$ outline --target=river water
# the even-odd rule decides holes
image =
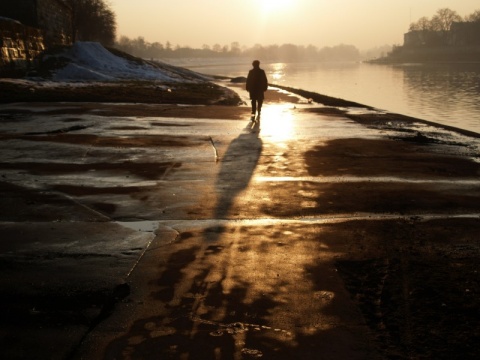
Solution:
[[[458,64],[442,64],[426,65],[416,64],[394,65],[380,65],[364,63],[262,63],[270,83],[302,89],[361,103],[383,110],[411,116],[480,133],[480,63]],[[205,63],[189,60],[174,64],[208,75],[222,75],[232,77],[245,76],[251,66],[248,62],[230,61]]]

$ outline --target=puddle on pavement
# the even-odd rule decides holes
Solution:
[[[135,231],[144,232],[154,232],[158,229],[159,223],[158,221],[133,221],[127,222],[117,221],[116,223],[120,225]]]

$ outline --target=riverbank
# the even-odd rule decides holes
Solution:
[[[217,116],[228,116],[232,112],[243,114],[245,109],[234,108],[246,102],[238,95],[238,90],[243,89],[243,85],[225,87],[221,85],[209,82],[189,84],[185,83],[160,84],[152,81],[134,81],[79,83],[55,83],[21,80],[0,79],[1,103],[34,102],[59,102],[128,103],[210,105],[222,105],[228,108],[212,110],[211,113],[217,113]],[[374,110],[371,106],[296,88],[273,84],[266,93],[266,102],[276,102],[281,101],[295,103],[299,100],[293,94],[303,97],[305,101],[333,108],[360,108],[368,110]],[[412,117],[380,111],[368,112],[361,114],[349,113],[348,111],[335,109],[334,112],[340,111],[348,116],[354,121],[371,126],[384,126],[388,124],[395,124],[399,127],[406,123],[421,123],[427,125],[436,126],[468,136],[475,137],[480,137],[479,133],[474,132]],[[181,109],[181,113],[185,113],[187,109]]]

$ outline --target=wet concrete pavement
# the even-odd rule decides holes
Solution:
[[[239,109],[235,116],[210,115],[194,117],[121,115],[125,104],[97,105],[85,109],[82,104],[13,104],[0,106],[0,190],[3,199],[0,208],[1,319],[1,356],[5,359],[177,359],[382,359],[376,338],[338,270],[339,261],[381,257],[393,251],[393,243],[404,243],[421,234],[428,245],[439,239],[447,244],[454,232],[469,244],[470,256],[477,256],[480,222],[479,139],[423,124],[378,127],[362,126],[338,111],[311,111],[314,105],[278,102],[265,105],[261,120],[250,123],[248,109]],[[418,131],[436,141],[426,144],[408,140]],[[150,105],[152,113],[162,114],[166,106]],[[197,107],[198,114],[212,109]]]

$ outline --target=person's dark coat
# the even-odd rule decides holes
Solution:
[[[246,89],[250,95],[250,99],[255,99],[257,100],[264,99],[264,93],[268,87],[268,83],[265,71],[260,68],[254,68],[249,71],[247,78]]]

